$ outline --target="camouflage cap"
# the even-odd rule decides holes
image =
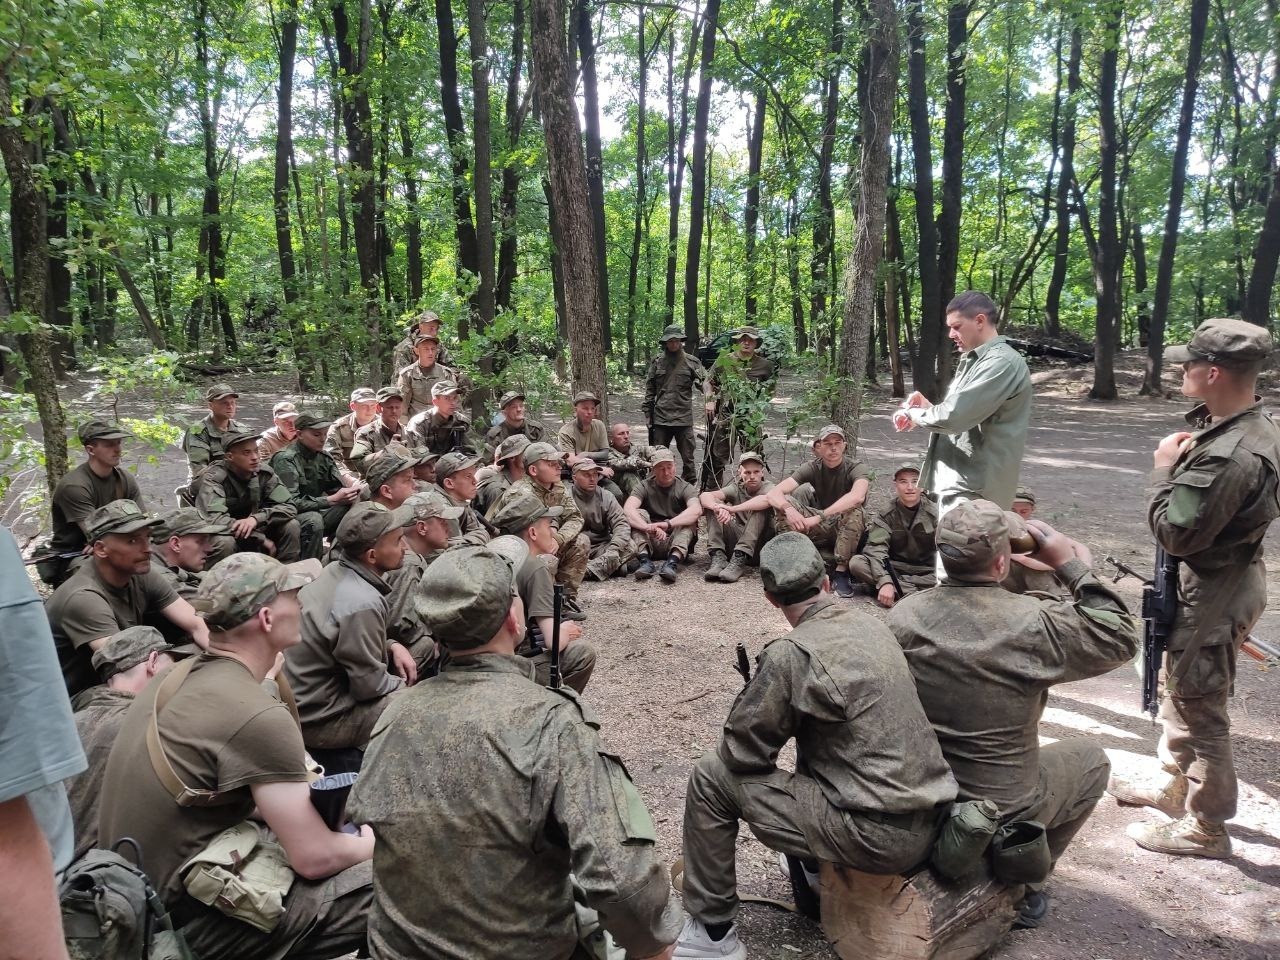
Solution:
[[[1273,340],[1265,328],[1237,318],[1207,319],[1200,324],[1187,344],[1167,347],[1164,351],[1164,362],[1177,364],[1200,360],[1227,367],[1246,367],[1268,358],[1273,350]]]
[[[563,514],[564,508],[560,506],[547,506],[533,496],[520,495],[511,498],[500,504],[490,520],[500,530],[509,534],[518,535],[544,517],[555,519]]]
[[[756,463],[762,466],[766,465],[764,458],[759,452],[753,451],[745,451],[738,457],[737,465],[741,467],[748,463]]]
[[[231,386],[225,383],[219,383],[211,385],[206,391],[205,396],[206,403],[229,397],[238,397],[239,395]]]
[[[805,535],[792,531],[787,531],[776,536],[761,550],[759,562],[760,577],[764,590],[784,605],[798,602],[818,594],[826,574],[826,566],[814,543]]]
[[[303,413],[298,415],[295,421],[295,426],[299,431],[313,429],[328,428],[333,422],[331,418],[323,418],[310,413]]]
[[[373,402],[377,400],[377,395],[374,390],[368,387],[359,387],[352,391],[350,395],[350,403],[358,404],[363,403]]]
[[[371,491],[375,492],[397,473],[412,469],[417,458],[403,445],[393,442],[383,449],[368,456],[365,460],[365,477]]]
[[[290,401],[280,401],[273,406],[272,415],[273,419],[286,418],[296,418],[299,414],[296,404]]]
[[[95,510],[89,518],[87,536],[88,542],[93,543],[110,534],[126,534],[158,525],[160,520],[142,511],[133,500],[121,499],[111,502]]]
[[[584,457],[576,462],[572,468],[572,473],[587,472],[597,472],[603,469],[602,465],[588,457]]]
[[[659,343],[665,343],[673,339],[677,339],[683,341],[687,339],[682,327],[678,325],[673,324],[665,327],[659,339]]]
[[[590,391],[580,391],[573,397],[573,403],[575,406],[580,403],[587,402],[591,402],[598,405],[600,402],[599,397]]]
[[[398,386],[388,386],[380,389],[376,393],[375,398],[378,403],[383,403],[391,399],[398,399],[403,400],[403,394],[401,390]]]
[[[91,660],[93,668],[98,671],[104,681],[117,674],[125,672],[145,661],[152,652],[171,652],[175,649],[156,628],[148,626],[132,626],[109,637],[103,645],[93,653]]]
[[[439,344],[440,338],[437,333],[429,333],[418,331],[412,336],[412,343],[415,347],[421,343],[430,341]]]
[[[671,463],[675,462],[674,454],[667,447],[654,447],[650,460],[651,467],[664,462]]]
[[[948,579],[973,582],[982,582],[990,580],[989,570],[996,557],[1009,552],[1010,529],[1009,514],[991,501],[979,499],[961,501],[940,518],[936,533],[936,542]]]
[[[163,542],[174,536],[180,536],[204,534],[209,535],[224,534],[228,532],[227,524],[210,522],[196,508],[182,507],[162,514],[151,532],[152,542]]]
[[[511,435],[501,442],[496,449],[494,457],[495,463],[500,463],[517,456],[522,456],[531,444],[529,437],[523,433]]]
[[[731,338],[734,342],[747,338],[754,339],[757,343],[764,342],[758,327],[747,325],[739,328],[733,331]]]
[[[203,577],[191,604],[211,630],[226,632],[244,624],[260,610],[274,601],[279,594],[299,589],[319,576],[322,569],[319,561],[314,558],[287,565],[267,555],[253,552],[242,552],[218,562]]]
[[[443,395],[456,395],[459,391],[459,387],[457,383],[451,380],[440,380],[432,384],[431,391],[431,395],[433,399]]]
[[[245,442],[252,441],[256,442],[260,437],[261,433],[247,429],[233,429],[223,434],[223,448],[224,452],[228,452],[234,447]]]
[[[505,534],[496,537],[489,541],[487,547],[505,558],[512,565],[512,569],[518,573],[530,555],[528,544],[521,537]]]
[[[503,554],[487,547],[465,547],[446,551],[428,567],[416,592],[415,611],[435,639],[452,649],[459,651],[484,645],[490,641],[501,627],[517,594],[514,566]]]
[[[833,424],[828,424],[821,428],[817,433],[815,437],[815,442],[821,442],[831,436],[837,436],[842,440],[847,439],[843,429],[837,425]]]
[[[380,503],[362,502],[351,507],[340,522],[334,537],[334,547],[349,553],[361,551],[373,546],[380,537],[392,530],[412,525],[415,520],[414,512],[404,506],[391,509]]]
[[[528,445],[524,452],[524,460],[527,466],[543,460],[554,461],[559,461],[564,457],[563,452],[550,443],[542,440]]]
[[[411,512],[414,521],[426,520],[434,518],[441,518],[445,520],[459,520],[465,511],[465,507],[454,505],[439,493],[432,491],[422,491],[412,495],[404,502],[403,507]]]
[[[438,314],[433,311],[428,309],[421,312],[412,320],[409,326],[410,330],[415,329],[421,325],[434,323],[441,324],[441,319]]]
[[[102,420],[90,420],[80,425],[77,431],[78,440],[83,444],[99,440],[122,440],[133,436],[124,431],[118,426]]]
[[[499,410],[505,409],[508,405],[516,400],[522,400],[526,399],[525,394],[519,391],[512,390],[503,394],[499,402]]]
[[[454,451],[443,456],[438,459],[435,466],[437,480],[441,482],[447,477],[462,470],[478,466],[481,459],[477,456],[464,453],[458,451]]]
[[[1033,492],[1029,489],[1025,487],[1018,487],[1014,497],[1014,502],[1022,501],[1034,505],[1036,504],[1036,498]]]
[[[915,461],[907,461],[899,464],[894,468],[893,477],[895,480],[901,473],[910,471],[918,475],[922,472],[920,467]]]

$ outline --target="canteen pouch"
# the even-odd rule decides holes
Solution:
[[[230,917],[240,920],[268,934],[276,927],[284,912],[284,900],[293,883],[294,874],[280,845],[263,837],[259,826],[250,821],[245,821],[218,834],[207,847],[184,864],[181,871],[185,888],[192,897]]]
[[[1037,821],[1025,820],[1008,823],[997,830],[991,845],[993,870],[997,878],[1006,885],[1033,884],[1043,882],[1049,875],[1052,865],[1045,827]]]
[[[954,880],[970,873],[980,862],[999,826],[999,810],[992,801],[984,799],[956,803],[951,806],[931,851],[931,863],[934,869],[944,877]]]

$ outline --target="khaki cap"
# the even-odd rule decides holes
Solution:
[[[988,572],[993,560],[1010,551],[1011,516],[1016,522],[1017,528],[1021,529],[1021,519],[987,500],[962,500],[940,519],[936,534],[936,542],[948,579],[961,581],[980,582],[990,579]]]
[[[436,462],[435,468],[437,481],[442,482],[447,477],[462,470],[480,465],[480,457],[460,452],[454,451],[439,458]]]
[[[277,403],[273,406],[272,415],[273,419],[284,418],[296,418],[299,414],[296,404],[290,401],[282,401]]]
[[[521,495],[509,499],[500,505],[490,520],[499,529],[506,533],[517,535],[544,517],[557,518],[563,514],[563,506],[547,506],[534,497]]]
[[[324,418],[308,413],[298,415],[295,421],[295,426],[299,431],[313,429],[328,428],[333,422],[331,418]]]
[[[816,594],[827,574],[824,561],[811,540],[805,535],[789,530],[776,536],[761,550],[759,564],[760,576],[764,590],[775,597],[782,604],[796,603]]]
[[[451,380],[440,380],[432,384],[431,391],[431,395],[433,399],[442,395],[456,395],[459,391],[459,387],[457,383]]]
[[[499,409],[505,409],[508,405],[516,400],[526,400],[525,393],[513,390],[503,394],[499,402]]]
[[[463,650],[487,644],[499,630],[517,594],[513,563],[501,553],[487,547],[464,547],[446,551],[428,567],[416,593],[415,610],[434,638],[453,650]]]
[[[422,491],[412,495],[404,502],[403,507],[411,512],[414,520],[425,520],[435,518],[441,518],[447,520],[458,520],[465,511],[465,507],[454,505],[441,495],[432,491]]]
[[[368,387],[360,387],[353,390],[350,395],[349,403],[362,403],[373,402],[377,400],[377,395],[374,390]]]
[[[651,467],[663,462],[674,463],[675,459],[674,455],[667,447],[654,447],[650,462]]]
[[[269,555],[242,551],[214,565],[203,577],[192,604],[211,630],[229,631],[250,620],[259,610],[273,602],[279,594],[299,589],[316,578],[322,570],[319,560],[311,559],[285,565]]]
[[[758,327],[747,325],[749,326],[743,326],[733,331],[731,337],[734,342],[747,338],[750,338],[758,342],[763,342],[763,338],[760,333]]]
[[[1273,350],[1273,342],[1266,328],[1236,318],[1207,319],[1200,324],[1187,344],[1167,347],[1164,352],[1164,361],[1173,365],[1201,359],[1220,366],[1249,366],[1270,356]]]
[[[126,672],[147,659],[152,652],[171,652],[178,648],[169,644],[161,632],[154,627],[144,626],[133,626],[112,635],[91,657],[92,666],[98,670],[104,681],[120,673]]]
[[[395,474],[412,469],[416,459],[407,448],[400,444],[392,443],[382,450],[368,456],[365,460],[365,477],[371,491],[375,492]]]
[[[831,436],[838,436],[842,439],[847,439],[843,429],[837,425],[833,424],[828,424],[820,429],[815,438],[815,442],[820,442]]]
[[[152,542],[163,542],[174,536],[198,535],[202,534],[209,535],[224,534],[228,532],[227,525],[208,521],[196,508],[184,507],[173,510],[161,515],[151,533]]]
[[[432,323],[441,324],[441,319],[438,314],[431,310],[427,309],[418,314],[409,325],[410,330],[416,329],[419,325]]]
[[[111,502],[95,510],[89,518],[87,539],[92,544],[108,534],[125,534],[156,526],[161,520],[142,511],[133,500],[120,499]]]
[[[495,451],[495,463],[500,463],[517,456],[523,455],[531,444],[529,437],[523,433],[509,436],[499,444]]]
[[[745,451],[738,457],[737,465],[740,467],[748,463],[756,463],[762,466],[766,465],[764,458],[760,453],[753,451]]]
[[[563,452],[550,443],[543,441],[539,441],[530,444],[524,451],[524,460],[527,466],[543,460],[558,461],[563,460]]]
[[[83,445],[92,441],[103,440],[122,440],[132,436],[117,425],[101,420],[92,420],[81,424],[77,431],[78,438]]]
[[[375,398],[378,403],[383,403],[390,399],[398,399],[403,400],[403,394],[398,386],[388,386],[378,390]]]
[[[1013,500],[1016,502],[1021,501],[1035,505],[1037,501],[1034,493],[1029,489],[1025,487],[1018,487]]]
[[[581,391],[574,395],[573,402],[574,405],[585,402],[591,402],[598,405],[600,401],[597,395],[589,391]]]
[[[659,339],[659,343],[665,343],[673,339],[677,339],[683,341],[687,339],[682,326],[672,324],[665,327]]]
[[[601,464],[588,457],[577,461],[572,468],[572,473],[585,472],[597,472],[603,469]]]
[[[892,476],[896,479],[900,473],[911,471],[918,475],[922,472],[920,466],[914,462],[903,462],[896,466]]]
[[[335,533],[334,546],[348,553],[365,549],[372,546],[381,536],[392,530],[410,526],[415,520],[414,512],[403,505],[393,510],[380,503],[364,502],[354,505],[344,516]]]
[[[211,386],[206,390],[205,397],[206,402],[210,402],[216,400],[228,397],[238,397],[239,395],[230,385],[223,383],[218,383]]]

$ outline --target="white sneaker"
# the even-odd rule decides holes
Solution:
[[[732,926],[723,938],[717,941],[711,939],[703,923],[689,916],[685,922],[676,944],[673,957],[679,960],[747,960],[747,953],[736,932],[736,925]]]

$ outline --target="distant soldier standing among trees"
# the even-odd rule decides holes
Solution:
[[[745,400],[767,400],[776,378],[775,364],[758,351],[763,342],[759,330],[751,325],[735,330],[732,338],[738,349],[727,355],[722,355],[713,366],[709,379],[705,409],[711,425],[705,451],[702,487],[704,491],[715,490],[720,484],[725,467],[730,461],[735,444],[745,451],[763,452],[763,412],[758,409],[735,408],[735,399],[739,405]]]
[[[661,339],[664,350],[651,360],[646,379],[646,391],[643,408],[648,419],[650,444],[677,450],[682,460],[682,479],[692,485],[697,479],[694,458],[695,444],[692,407],[695,390],[701,390],[707,373],[698,359],[684,351],[685,336],[681,327],[672,324],[664,329]]]
[[[189,426],[183,436],[182,449],[189,462],[189,475],[187,484],[174,492],[186,505],[193,506],[199,491],[199,483],[205,471],[213,464],[225,458],[226,435],[246,433],[250,428],[234,419],[238,405],[238,394],[228,384],[218,383],[207,389],[205,397],[210,412],[200,421]]]

